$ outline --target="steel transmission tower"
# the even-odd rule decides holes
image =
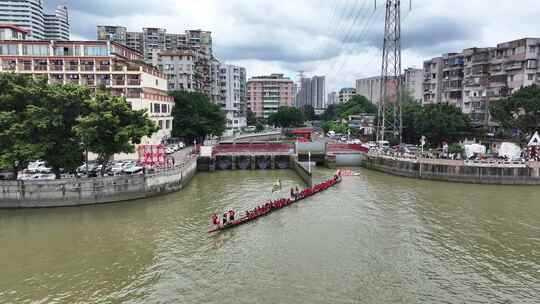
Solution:
[[[389,133],[399,138],[399,142],[402,143],[402,124],[401,101],[401,9],[400,0],[386,0],[385,30],[384,35],[381,82],[378,113],[377,140],[384,140]]]

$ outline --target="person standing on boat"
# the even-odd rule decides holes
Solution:
[[[229,218],[230,222],[233,222],[234,220],[235,214],[234,210],[230,210],[229,213]]]
[[[224,213],[223,216],[222,220],[223,218],[223,225],[225,226],[227,223],[227,213]]]

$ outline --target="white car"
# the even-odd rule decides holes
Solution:
[[[144,167],[138,166],[131,166],[122,170],[122,172],[128,174],[132,175],[137,174],[142,174],[144,169]]]
[[[174,148],[169,146],[170,147],[166,147],[165,149],[165,153],[167,154],[171,154],[175,152],[176,152]]]

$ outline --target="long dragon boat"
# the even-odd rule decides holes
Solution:
[[[313,186],[313,187],[304,189],[298,193],[296,198],[283,198],[253,209],[258,211],[247,211],[243,216],[236,220],[230,221],[225,224],[214,225],[207,233],[214,233],[229,229],[251,222],[268,215],[273,212],[279,210],[306,199],[317,194],[325,191],[339,184],[342,180],[341,176],[335,176],[335,177],[319,184]]]

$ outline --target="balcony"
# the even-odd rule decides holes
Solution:
[[[125,86],[126,83],[125,80],[121,79],[117,79],[113,80],[113,85],[116,86]]]
[[[129,98],[141,98],[141,92],[135,91],[128,91],[126,97]]]
[[[124,71],[124,66],[116,65],[113,66],[113,71],[117,72],[121,72]]]
[[[63,71],[64,68],[63,65],[51,64],[50,67],[50,71]]]
[[[81,65],[81,71],[92,71],[93,73],[94,69],[94,65]]]
[[[18,67],[19,71],[32,71],[32,64],[18,64]]]
[[[95,86],[95,80],[93,79],[88,79],[82,78],[81,81],[81,85],[90,86]]]
[[[48,66],[43,64],[39,64],[34,66],[34,71],[46,71],[48,70]]]
[[[98,65],[97,67],[97,71],[110,71],[111,69],[110,65]]]
[[[516,62],[518,63],[506,64],[504,68],[506,69],[504,70],[511,70],[522,69],[523,66],[521,62]]]
[[[141,84],[141,83],[140,79],[128,79],[127,82],[128,85],[133,86],[140,86]]]
[[[109,79],[98,79],[97,81],[97,85],[100,86],[104,86],[106,87],[111,85],[111,80]]]
[[[78,71],[79,69],[78,65],[67,65],[65,68],[66,71]]]
[[[78,85],[79,83],[79,79],[77,78],[67,78],[66,83],[67,84],[73,84]]]

